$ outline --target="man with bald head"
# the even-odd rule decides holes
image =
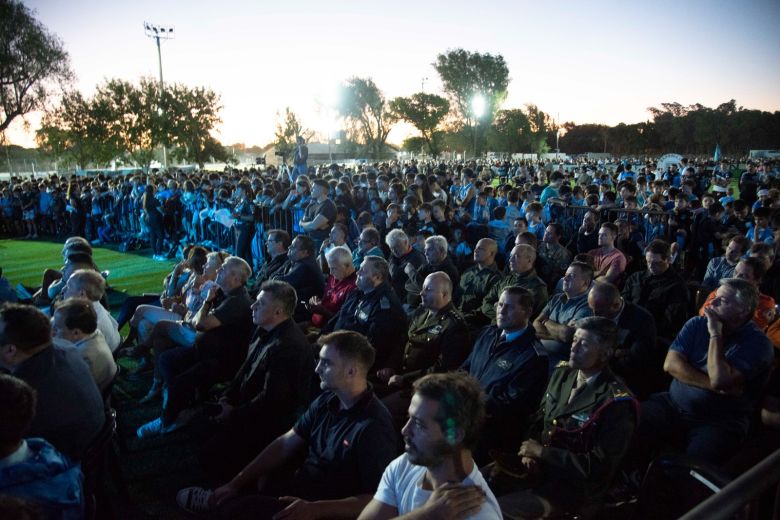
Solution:
[[[411,317],[402,365],[397,374],[392,368],[382,368],[377,375],[379,380],[388,384],[391,390],[409,389],[414,381],[427,374],[455,370],[460,366],[469,354],[471,345],[469,329],[462,315],[452,303],[453,283],[446,273],[440,271],[428,275],[424,280],[421,295],[421,304]],[[408,401],[400,409],[403,414],[408,406]],[[409,392],[407,399],[412,398]]]
[[[657,332],[654,318],[647,310],[623,299],[618,288],[610,282],[595,282],[586,299],[593,315],[610,319],[618,325],[618,341],[611,362],[611,367],[615,373],[623,378],[628,386],[638,397],[643,398],[663,387],[663,358],[665,354],[656,342]]]
[[[482,314],[493,323],[496,321],[496,305],[504,288],[511,286],[521,287],[529,291],[533,297],[533,309],[530,317],[536,317],[548,301],[548,292],[545,282],[537,275],[534,265],[537,257],[535,248],[527,244],[520,244],[513,248],[509,258],[510,273],[502,280],[492,286],[490,291],[484,299],[481,308]]]
[[[491,287],[500,281],[501,276],[496,265],[495,259],[498,251],[498,246],[495,240],[488,238],[483,238],[477,242],[473,255],[475,265],[469,268],[462,274],[459,285],[460,289],[457,299],[458,307],[470,325],[474,327],[480,327],[488,324],[486,317],[481,313],[480,308],[484,299],[490,291]]]

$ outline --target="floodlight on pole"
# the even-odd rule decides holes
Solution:
[[[155,39],[158,52],[158,59],[160,86],[161,107],[164,86],[163,79],[163,73],[161,57],[161,48],[160,39],[174,39],[174,26],[165,26],[144,22],[144,31],[146,36]],[[164,144],[163,146],[163,163],[165,168],[167,169],[167,150]]]
[[[474,142],[474,156],[477,157],[477,129],[479,120],[485,112],[486,108],[486,102],[484,96],[480,93],[478,93],[472,98],[471,107],[474,118],[473,140]]]

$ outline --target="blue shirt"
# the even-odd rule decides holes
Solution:
[[[672,381],[669,392],[672,400],[680,410],[694,419],[717,420],[731,423],[735,422],[746,429],[749,422],[749,416],[758,402],[765,381],[774,358],[773,348],[767,337],[755,324],[753,320],[749,320],[746,324],[723,338],[726,361],[743,375],[744,381],[743,391],[738,395],[725,395],[684,383],[676,379]],[[671,350],[682,354],[695,369],[707,375],[707,358],[710,338],[705,317],[694,317],[686,323],[670,347]]]

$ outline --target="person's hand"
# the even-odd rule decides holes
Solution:
[[[541,456],[543,447],[540,443],[533,439],[528,440],[523,442],[518,452],[522,457],[537,459]]]
[[[466,486],[455,483],[451,483],[440,487],[433,491],[433,492],[423,507],[427,517],[436,519],[443,518],[450,520],[460,520],[473,515],[478,512],[485,500],[485,493],[480,487],[472,485]]]
[[[525,468],[529,475],[530,474],[537,473],[541,467],[538,461],[535,459],[527,457],[522,457],[521,463]]]
[[[217,295],[220,289],[218,285],[214,284],[214,285],[210,286],[206,297],[206,301],[209,302],[213,302]]]
[[[316,509],[317,509],[316,504],[296,497],[288,496],[279,497],[280,502],[289,502],[289,505],[284,509],[273,516],[271,520],[314,520],[317,518]]]
[[[214,492],[209,500],[209,505],[212,507],[217,507],[226,501],[238,495],[239,491],[237,488],[230,483],[228,483],[214,490]]]
[[[394,375],[388,380],[387,384],[391,386],[399,386],[397,387],[403,386],[404,382],[402,376],[398,375]]]
[[[704,308],[704,313],[707,320],[707,326],[708,332],[710,336],[717,335],[722,335],[723,327],[723,323],[719,316],[716,314],[715,310],[708,306]]]
[[[405,274],[410,278],[416,274],[416,270],[414,266],[410,263],[407,263],[404,269]]]
[[[381,381],[386,382],[394,375],[394,370],[391,368],[383,368],[377,371],[377,376]]]
[[[218,404],[221,406],[221,411],[216,415],[210,418],[211,420],[217,423],[222,423],[226,421],[229,417],[233,411],[234,407],[224,400],[220,400]]]
[[[164,309],[169,310],[175,302],[176,301],[172,298],[168,298],[164,297],[165,298],[161,298],[161,304]]]

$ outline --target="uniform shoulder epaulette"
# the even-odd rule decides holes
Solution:
[[[384,310],[388,310],[391,306],[389,298],[387,296],[383,296],[380,300],[380,308]]]
[[[630,390],[620,381],[614,381],[610,383],[610,388],[612,393],[612,397],[616,399],[625,398],[632,398],[634,397]]]
[[[568,367],[569,365],[570,364],[566,361],[560,361],[556,366],[556,368],[564,367]]]

